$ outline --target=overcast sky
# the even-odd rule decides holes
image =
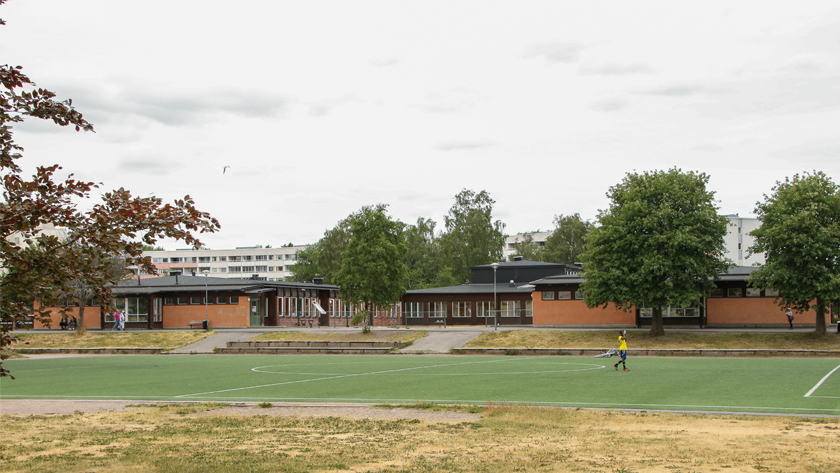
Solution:
[[[264,1],[10,0],[0,11],[8,25],[0,28],[0,63],[19,65],[39,85],[71,99],[97,131],[85,134],[33,121],[15,127],[17,142],[25,147],[24,168],[57,163],[80,179],[101,182],[105,190],[124,187],[141,196],[153,194],[169,202],[188,194],[223,225],[219,233],[201,238],[210,248],[313,243],[343,218],[365,205],[388,203],[390,215],[409,224],[421,217],[437,220],[439,231],[454,196],[464,188],[489,191],[508,233],[552,229],[554,215],[578,213],[590,220],[609,205],[605,193],[629,172],[680,168],[708,173],[722,213],[748,215],[777,181],[799,172],[821,170],[840,183],[840,3],[809,1],[769,2],[508,1]],[[166,241],[167,250],[185,245]]]

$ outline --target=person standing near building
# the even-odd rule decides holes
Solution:
[[[627,347],[626,342],[626,330],[621,330],[618,339],[620,344],[619,351],[620,361],[614,365],[615,369],[618,370],[618,365],[621,364],[623,365],[623,371],[630,371],[626,366]]]
[[[786,314],[789,324],[789,328],[792,329],[793,327],[792,323],[794,319],[793,313],[791,309],[790,308],[786,308]]]
[[[120,319],[121,315],[119,310],[115,310],[114,315],[113,313],[114,322],[114,326],[112,327],[112,331],[119,330],[120,326]]]
[[[125,323],[127,316],[127,315],[124,310],[120,310],[122,311],[119,311],[120,320],[119,325],[119,330],[124,332],[125,328]]]

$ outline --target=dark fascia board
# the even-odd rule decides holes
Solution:
[[[744,281],[748,280],[752,273],[761,268],[757,266],[737,266],[729,269],[728,273],[723,273],[718,276],[718,281]],[[580,284],[585,282],[585,275],[560,275],[544,278],[531,282],[532,285]]]
[[[178,276],[176,281],[175,275],[156,278],[150,278],[136,279],[121,281],[116,286],[112,286],[112,293],[117,294],[143,294],[159,292],[171,292],[204,290],[221,291],[258,291],[263,289],[267,291],[279,288],[289,288],[339,290],[339,286],[324,284],[304,283],[273,281],[263,281],[246,279],[218,278],[199,276]]]
[[[443,294],[493,294],[494,291],[493,284],[464,284],[464,285],[412,290],[407,291],[406,295]],[[534,287],[527,284],[522,284],[512,287],[507,283],[497,283],[495,291],[497,294],[510,293],[529,293],[533,291]]]

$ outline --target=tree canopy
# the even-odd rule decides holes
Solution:
[[[499,220],[493,221],[492,213],[494,201],[486,191],[476,192],[464,188],[455,198],[455,202],[444,219],[446,231],[440,238],[441,250],[447,263],[451,266],[454,279],[460,283],[469,281],[471,266],[483,265],[502,260],[505,238],[504,231],[505,225]]]
[[[367,303],[370,310],[371,304],[382,307],[396,303],[405,292],[404,285],[406,269],[403,259],[406,252],[402,223],[391,219],[386,213],[387,206],[383,204],[373,206],[366,206],[346,219],[349,223],[348,232],[350,237],[346,248],[342,254],[341,269],[335,274],[335,283],[340,286],[342,299],[356,304]]]
[[[586,235],[591,231],[594,226],[591,222],[583,221],[578,213],[571,215],[557,215],[554,219],[555,229],[546,239],[542,254],[543,261],[561,264],[573,264],[581,261],[585,246]]]
[[[323,278],[325,283],[334,284],[336,275],[341,268],[342,262],[342,255],[348,245],[350,236],[348,231],[349,221],[345,218],[333,228],[325,232],[321,240],[297,253],[295,265],[292,267],[290,279],[296,281],[309,281],[317,277]]]
[[[724,237],[727,231],[727,219],[718,214],[713,192],[707,190],[708,177],[705,173],[686,172],[674,168],[670,170],[627,174],[622,182],[609,188],[610,209],[599,211],[598,221],[600,225],[591,230],[586,238],[584,300],[589,308],[611,304],[626,310],[636,307],[650,307],[653,313],[651,333],[657,336],[665,332],[662,323],[662,307],[686,307],[698,304],[704,294],[714,288],[714,279],[729,267],[724,258]]]
[[[35,308],[35,301],[52,300],[73,282],[82,277],[106,309],[114,303],[108,286],[114,282],[113,272],[104,270],[96,261],[104,261],[103,256],[118,257],[148,273],[156,274],[150,258],[142,258],[143,245],[153,246],[161,237],[182,240],[196,248],[202,245],[193,233],[216,232],[220,227],[218,221],[196,207],[189,195],[168,205],[156,197],[135,197],[125,188],[103,193],[101,202],[89,206],[86,201],[98,184],[74,180],[72,173],[63,181],[55,179],[55,173],[63,168],[57,164],[37,167],[34,175],[28,179],[22,176],[22,169],[18,164],[23,148],[13,141],[13,124],[22,122],[27,118],[50,120],[60,126],[72,126],[75,130],[94,132],[93,126],[73,106],[71,100],[58,101],[54,92],[36,87],[19,66],[1,65],[0,71],[0,169],[3,173],[3,199],[0,203],[0,259],[2,266],[0,281],[0,318],[4,323],[0,329],[0,348],[5,348],[17,341],[12,332],[14,323],[34,314],[48,324],[47,312]],[[46,223],[66,230],[67,238],[63,240],[40,231]],[[0,364],[0,377],[9,373]],[[18,235],[18,244],[8,238],[13,235]],[[90,209],[83,211],[78,208],[83,203]]]
[[[777,182],[770,195],[765,195],[763,202],[758,202],[755,211],[762,225],[752,232],[755,242],[749,251],[765,253],[765,264],[751,275],[751,284],[757,287],[777,289],[779,295],[776,303],[783,307],[789,307],[800,313],[812,309],[816,312],[815,333],[826,334],[826,312],[829,306],[840,304],[840,187],[823,173],[815,171]]]

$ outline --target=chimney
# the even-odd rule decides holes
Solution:
[[[521,261],[523,260],[523,257],[521,256],[514,256],[513,259],[514,262]]]
[[[172,271],[171,270],[170,275],[175,277],[175,283],[176,285],[179,284],[178,280],[178,276],[181,275],[181,271]]]

